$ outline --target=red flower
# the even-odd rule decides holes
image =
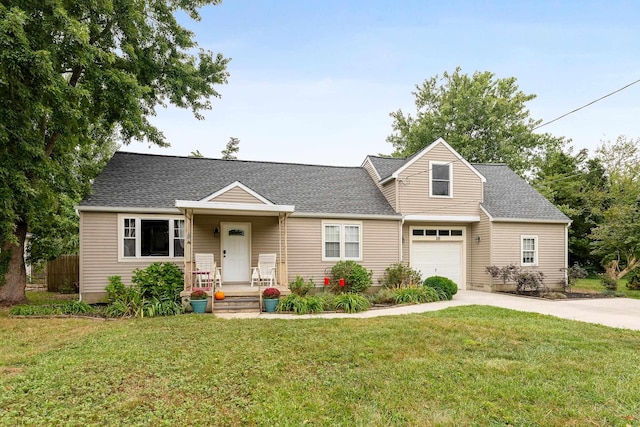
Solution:
[[[343,278],[339,279],[339,285],[342,287],[346,286],[345,285],[345,280],[346,279]]]
[[[279,298],[280,294],[280,291],[276,288],[270,287],[272,288],[266,288],[263,292],[263,298],[266,299],[275,299]]]
[[[325,277],[324,280],[324,285],[327,286],[330,284],[330,279],[327,277]]]

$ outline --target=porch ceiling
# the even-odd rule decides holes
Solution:
[[[249,203],[230,203],[212,202],[194,201],[176,200],[175,206],[183,212],[190,210],[195,214],[214,215],[230,215],[249,214],[255,216],[277,216],[282,213],[291,213],[295,211],[295,207],[291,205],[259,204]]]

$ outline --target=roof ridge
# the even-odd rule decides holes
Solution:
[[[284,162],[256,160],[232,159],[225,159],[209,157],[194,157],[177,155],[167,154],[143,153],[124,151],[117,150],[115,154],[122,154],[152,157],[159,157],[170,158],[185,159],[203,161],[212,161],[237,162],[259,164],[289,165],[296,166],[304,166],[324,168],[358,169],[362,169],[362,166],[350,166],[330,165],[314,164],[306,163]]]

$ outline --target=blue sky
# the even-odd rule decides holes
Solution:
[[[396,1],[294,1],[226,0],[220,5],[202,9],[202,22],[183,21],[194,32],[201,47],[231,57],[229,84],[217,87],[223,98],[213,100],[213,110],[205,112],[205,120],[197,121],[188,110],[158,108],[158,115],[152,120],[166,136],[171,148],[150,147],[146,144],[131,144],[122,150],[186,156],[196,149],[207,157],[219,157],[231,135],[240,139],[239,159],[356,166],[361,164],[367,154],[392,153],[392,147],[385,139],[391,132],[390,111],[415,112],[412,90],[425,79],[460,66],[463,72],[490,71],[498,78],[514,76],[522,92],[538,96],[528,104],[532,118],[548,121],[640,78],[640,1],[529,1]],[[592,153],[602,140],[614,140],[619,134],[640,138],[640,83],[540,130],[572,139],[575,149],[588,148]]]

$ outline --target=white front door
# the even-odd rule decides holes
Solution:
[[[250,282],[250,245],[251,237],[250,235],[251,227],[250,223],[221,223],[221,252],[222,282]]]
[[[463,288],[462,280],[462,265],[461,260],[462,246],[461,242],[455,241],[439,241],[435,242],[429,241],[422,241],[418,242],[414,241],[412,244],[411,264],[412,268],[419,270],[422,274],[423,279],[433,276],[441,276],[449,278],[457,284],[459,288]]]

